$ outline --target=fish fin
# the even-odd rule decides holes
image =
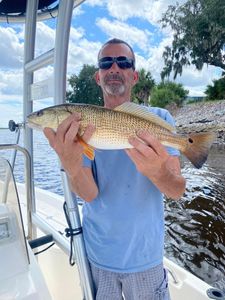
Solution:
[[[126,102],[114,108],[115,111],[118,111],[130,114],[134,116],[136,116],[159,125],[172,132],[175,132],[175,128],[170,124],[158,116],[146,109],[146,107],[138,105],[134,103],[130,102]]]
[[[89,145],[79,136],[77,137],[80,144],[84,147],[84,152],[83,150],[84,155],[88,157],[90,160],[94,160],[95,154],[94,152],[95,148]]]
[[[207,159],[210,148],[216,136],[215,133],[211,132],[202,132],[204,133],[200,133],[190,134],[188,137],[188,144],[183,153],[191,162],[196,168],[201,168]]]

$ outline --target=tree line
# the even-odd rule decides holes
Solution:
[[[157,85],[150,72],[142,68],[139,72],[139,80],[132,90],[131,101],[140,104],[155,106],[164,108],[174,102],[177,106],[181,106],[188,96],[189,90],[184,89],[183,85],[170,81],[162,81]],[[88,103],[94,105],[103,105],[103,98],[101,88],[96,84],[94,76],[97,69],[94,65],[84,65],[79,74],[77,75],[73,74],[68,80],[70,87],[66,97],[67,102],[76,103]],[[213,85],[208,85],[205,90],[206,100],[218,100],[225,99],[225,76],[220,79],[213,81]]]

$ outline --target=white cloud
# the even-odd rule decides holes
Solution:
[[[0,95],[2,94],[11,95],[15,95],[22,94],[23,85],[22,76],[22,70],[6,70],[8,71],[2,70],[0,68],[0,83],[1,81],[0,88]]]
[[[178,1],[176,0],[138,0],[140,1],[132,0],[122,0],[124,1],[118,0],[88,0],[84,3],[92,7],[99,6],[106,8],[110,16],[119,20],[124,21],[128,20],[130,18],[137,17],[143,20],[146,20],[155,25],[159,25],[158,22],[161,19],[162,15],[167,9],[169,5],[175,5]],[[185,3],[187,0],[179,0],[179,5],[180,4]]]
[[[109,0],[107,3],[107,7],[110,15],[120,20],[126,21],[128,18],[137,17],[147,20],[152,24],[158,25],[158,20],[162,17],[162,13],[166,11],[168,5],[175,5],[177,1],[178,0],[138,0],[140,1],[132,0]],[[180,0],[178,4],[181,4],[185,2],[185,0]]]
[[[84,29],[80,27],[78,28],[71,27],[70,32],[70,43],[72,42],[76,42],[80,40],[83,36],[84,38],[85,33]]]
[[[141,49],[145,51],[147,51],[149,43],[149,38],[150,38],[152,34],[147,30],[141,30],[135,27],[119,21],[111,21],[105,18],[101,18],[103,19],[97,19],[96,24],[100,29],[110,37],[108,38],[116,37],[126,41],[133,46],[135,45]]]
[[[68,58],[68,67],[67,69],[69,74],[74,73],[78,73],[81,69],[83,65],[83,64],[96,65],[97,61],[97,55],[99,50],[101,46],[101,42],[90,42],[86,39],[82,39],[77,43],[70,43]]]
[[[164,61],[162,57],[165,47],[166,46],[171,44],[171,39],[170,37],[166,37],[160,42],[158,46],[151,47],[149,54],[148,63],[151,71],[157,81],[160,81],[160,74],[162,70],[164,65]]]
[[[81,6],[77,6],[79,7],[75,7],[73,10],[73,15],[72,13],[73,18],[77,16],[82,15],[84,12]]]
[[[204,65],[202,70],[198,71],[194,66],[190,66],[183,69],[182,76],[178,76],[176,80],[176,82],[181,83],[185,86],[184,87],[190,91],[189,95],[192,96],[204,96],[204,92],[206,89],[207,85],[212,84],[213,79],[217,79],[220,77],[217,73],[217,68],[213,66],[208,66]]]
[[[21,122],[23,120],[23,116],[22,97],[19,95],[1,95],[0,93],[0,105],[1,109],[0,114],[1,118],[0,119],[0,127],[8,127],[8,124],[9,120],[13,119],[14,120],[17,122]],[[2,111],[3,109],[3,113]]]
[[[86,4],[93,7],[96,6],[102,6],[106,4],[108,2],[105,0],[88,0],[84,2],[86,3],[84,4]]]
[[[5,69],[12,68],[14,69],[19,68],[22,66],[23,46],[23,44],[19,39],[14,29],[9,27],[5,28],[6,27],[0,27],[0,38],[1,42],[0,53],[0,67]]]
[[[49,27],[49,26],[42,22],[38,22],[37,24],[36,43],[36,53],[35,55],[37,56],[53,48],[54,48],[55,34],[55,30]]]

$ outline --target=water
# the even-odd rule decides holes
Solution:
[[[195,169],[189,162],[182,158],[182,172],[187,181],[187,188],[185,193],[180,201],[174,201],[169,199],[165,199],[165,213],[166,235],[165,244],[166,256],[210,284],[217,285],[221,288],[225,288],[224,284],[225,264],[225,146],[217,146],[212,148],[206,164],[199,170]],[[35,169],[34,174],[34,181],[36,186],[62,195],[63,194],[57,156],[50,147],[41,132],[34,132],[34,165]],[[24,171],[22,166],[23,160],[21,154],[18,154],[15,167],[16,180],[20,182],[24,181]],[[15,135],[6,131],[0,131],[0,143],[13,143],[15,139]],[[8,158],[8,153],[1,151],[0,154]]]
[[[182,162],[182,172],[187,181],[187,186],[185,194],[180,201],[167,200],[165,204],[166,236],[166,255],[180,265],[212,285],[222,281],[221,285],[224,284],[225,270],[225,145],[221,146],[214,146],[211,150],[206,164],[200,170],[193,168],[191,164],[183,159]],[[225,289],[225,286],[220,287]]]
[[[42,132],[34,131],[34,182],[37,187],[54,192],[60,195],[63,195],[63,189],[62,187],[58,160],[57,156],[48,143]],[[15,175],[16,181],[20,182],[24,182],[24,158],[22,154],[18,152],[16,161],[15,166]],[[0,130],[0,143],[15,143],[15,133],[12,133],[7,130]],[[10,160],[13,151],[6,152],[1,150],[0,155]],[[20,143],[21,147],[23,143],[23,137],[21,136],[19,145]]]

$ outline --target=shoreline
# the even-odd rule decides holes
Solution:
[[[176,124],[177,133],[187,133],[212,131],[217,133],[217,137],[213,144],[225,144],[225,100],[218,101],[204,102],[199,102],[191,104],[186,104],[181,107],[177,107],[172,105],[166,108],[171,113],[175,120]]]

